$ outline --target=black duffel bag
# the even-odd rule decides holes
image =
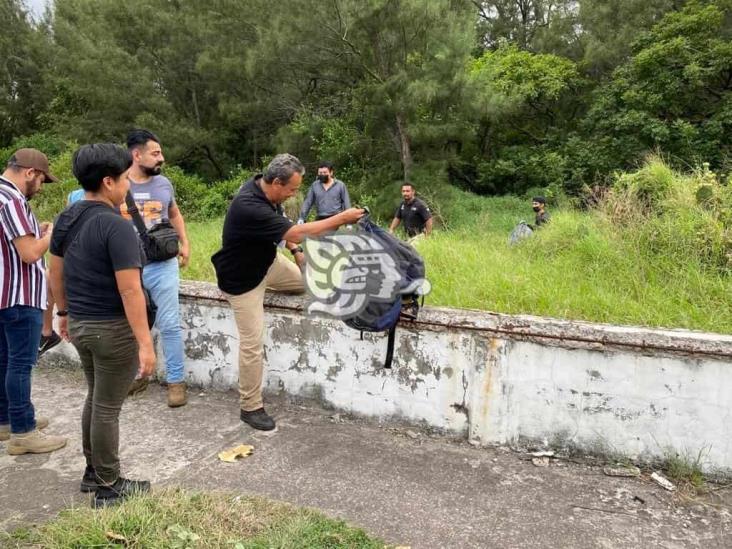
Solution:
[[[125,199],[128,211],[136,227],[144,246],[148,261],[153,262],[158,262],[167,260],[177,256],[179,252],[179,237],[176,230],[168,220],[163,220],[148,230],[145,225],[134,200],[130,192],[128,192]]]

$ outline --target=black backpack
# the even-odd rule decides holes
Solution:
[[[424,261],[414,248],[372,222],[367,215],[358,222],[358,229],[374,238],[394,260],[396,269],[400,277],[397,285],[399,293],[393,301],[369,300],[364,308],[355,316],[344,320],[347,325],[361,332],[377,332],[388,331],[387,353],[383,368],[391,368],[394,348],[396,327],[400,320],[416,321],[419,310],[419,292],[423,288],[425,273]]]

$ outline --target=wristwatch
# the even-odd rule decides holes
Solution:
[[[56,315],[60,317],[64,317],[68,315],[68,310],[58,310],[56,313]]]
[[[293,256],[298,253],[304,253],[304,251],[302,247],[298,246],[296,247],[291,249],[290,252],[291,252]]]

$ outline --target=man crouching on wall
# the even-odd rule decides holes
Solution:
[[[342,225],[355,223],[364,213],[363,209],[351,208],[324,220],[296,225],[284,216],[281,203],[298,193],[305,170],[301,162],[291,154],[279,154],[271,161],[262,177],[255,177],[245,183],[230,205],[225,218],[222,237],[222,248],[211,257],[217,276],[218,286],[224,293],[233,309],[240,339],[239,364],[240,419],[257,430],[271,430],[275,428],[275,420],[264,411],[262,392],[263,368],[264,296],[266,289],[300,294],[305,290],[299,267],[306,261],[302,249],[297,245],[306,238],[335,230]],[[287,248],[294,256],[297,266],[277,253],[277,244],[284,239]]]

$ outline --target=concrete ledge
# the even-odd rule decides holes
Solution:
[[[568,321],[528,315],[510,315],[474,310],[443,308],[427,306],[420,311],[420,318],[413,324],[419,329],[442,330],[448,329],[474,331],[571,348],[602,350],[607,349],[627,349],[650,354],[667,353],[732,359],[732,336],[684,330],[658,329],[600,324],[578,321]],[[180,294],[183,299],[204,299],[226,303],[226,299],[218,288],[213,284],[205,282],[183,281]],[[265,294],[265,306],[270,309],[278,309],[302,313],[307,303],[307,297],[270,293]]]

